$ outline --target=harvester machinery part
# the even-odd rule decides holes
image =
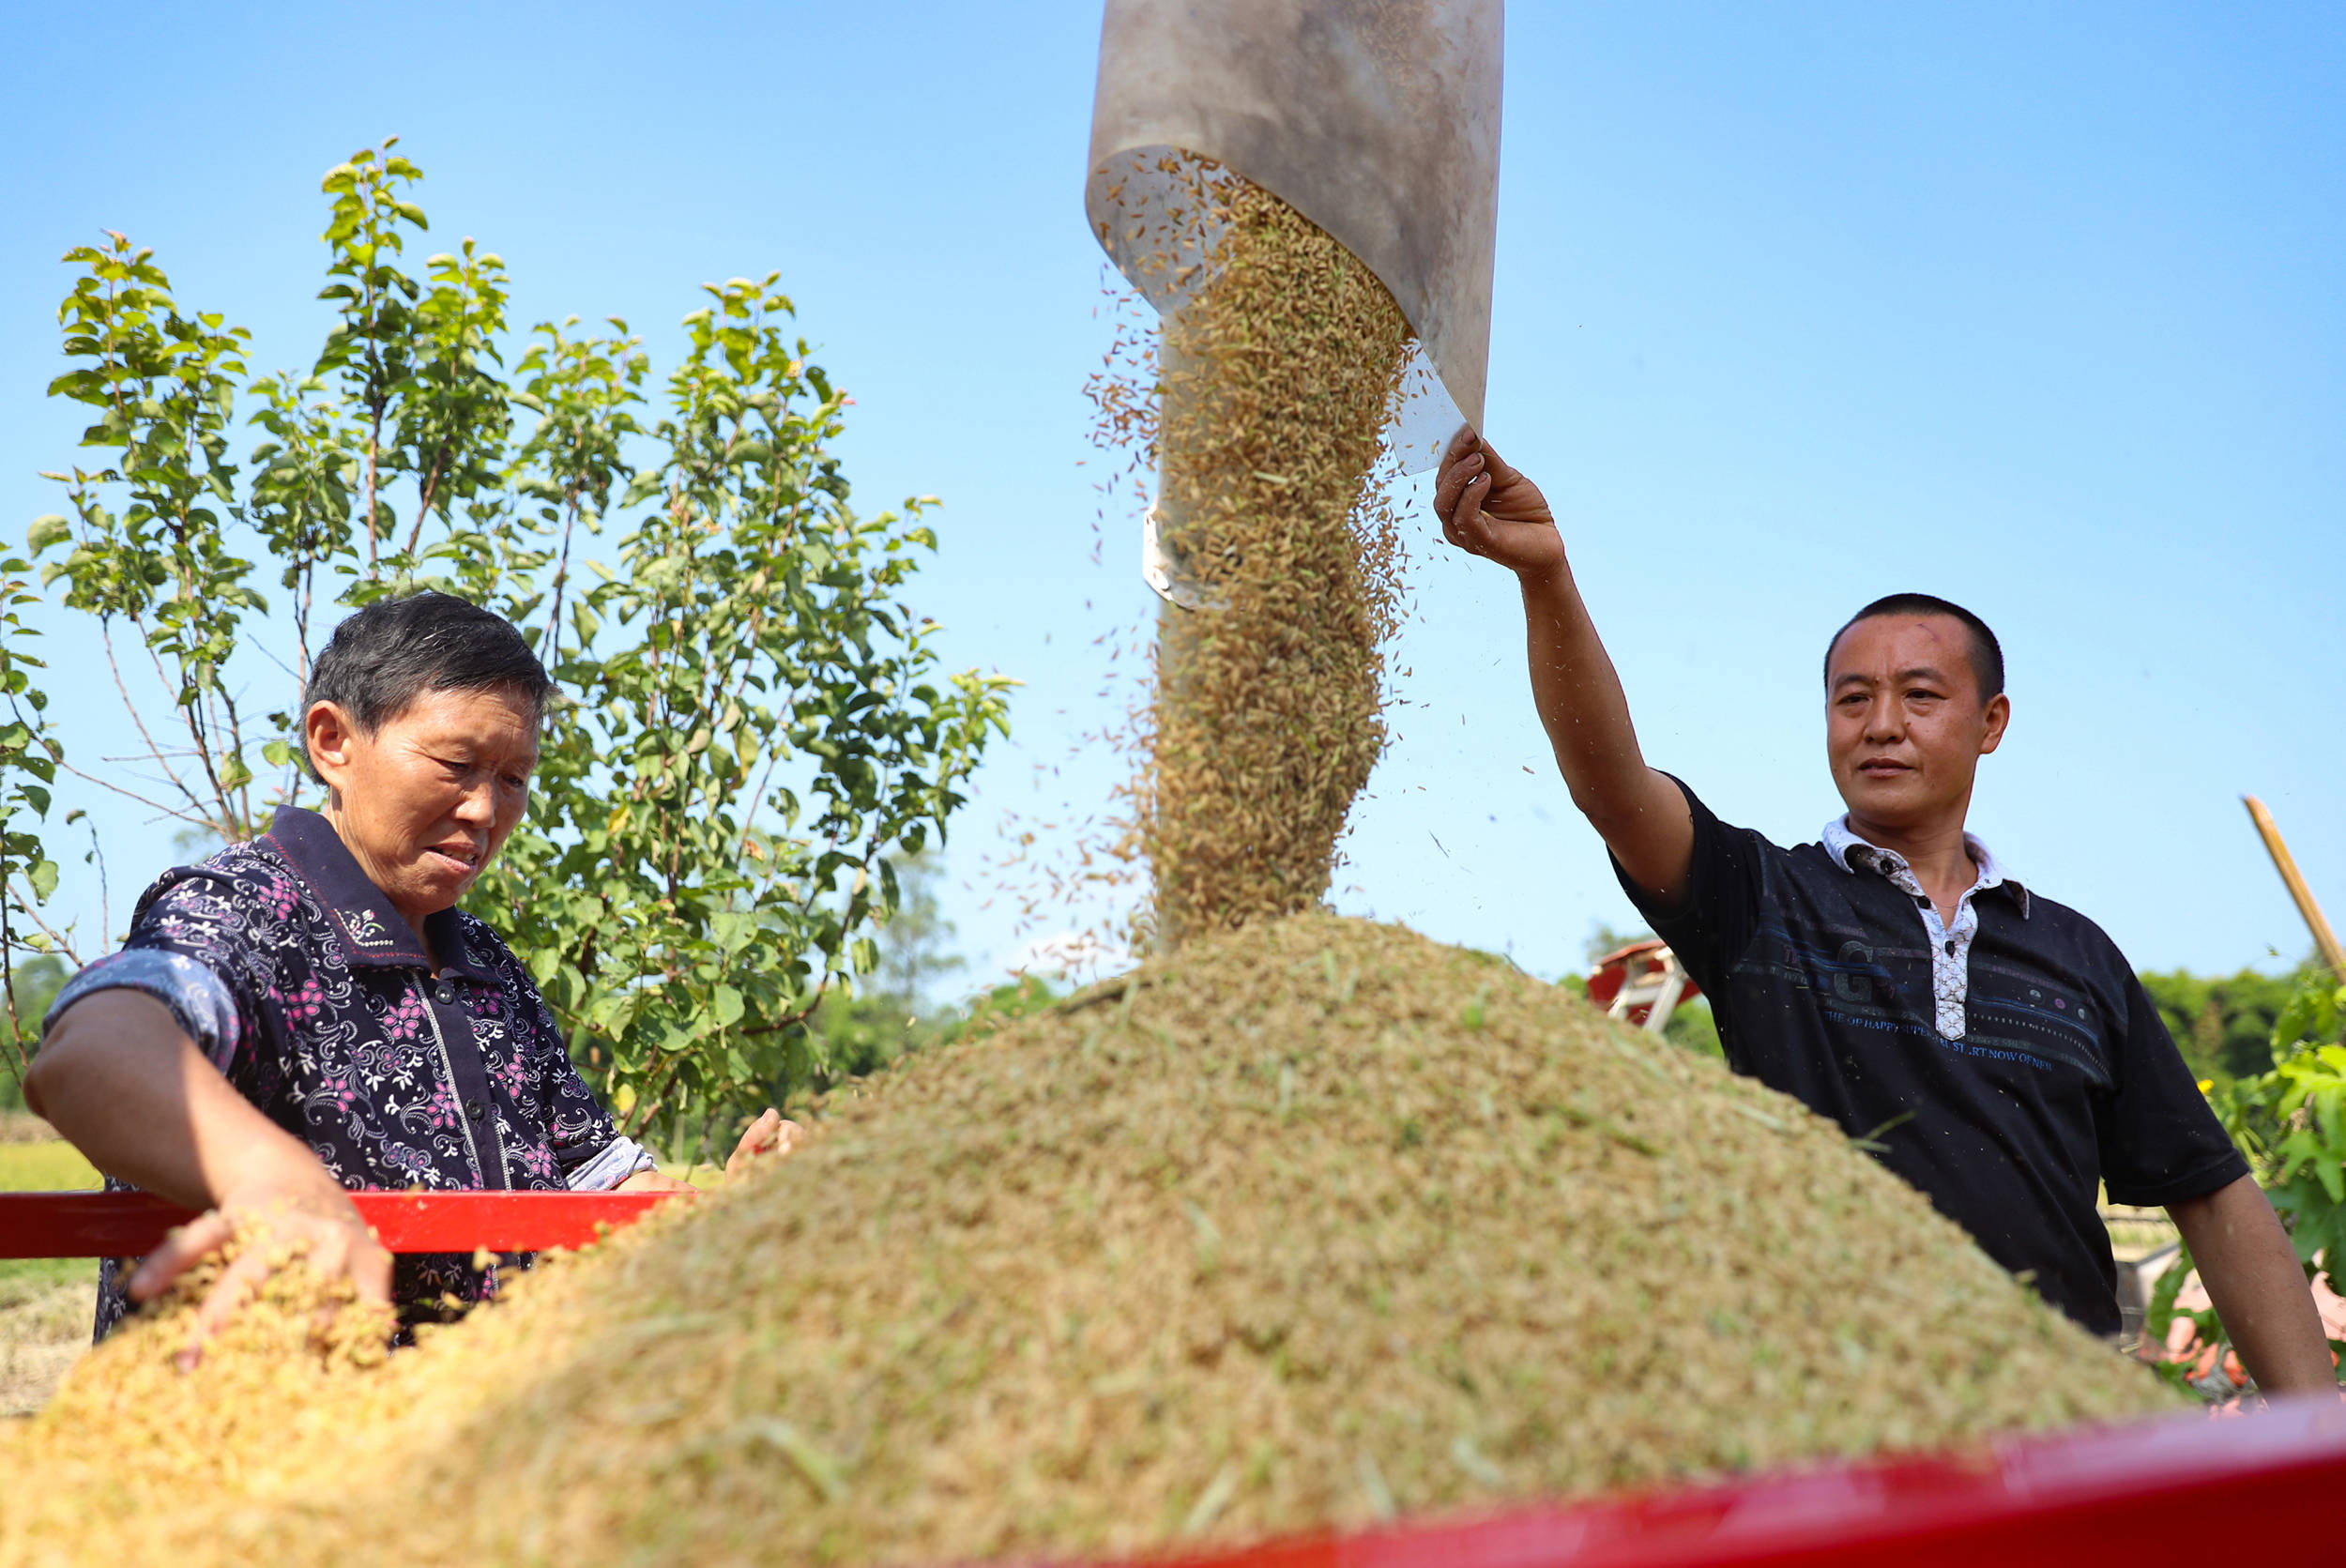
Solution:
[[[1406,473],[1431,467],[1460,422],[1481,426],[1488,347],[1501,108],[1501,0],[1106,0],[1085,203],[1094,232],[1121,274],[1165,317],[1210,278],[1215,236],[1184,220],[1200,159],[1263,187],[1339,241],[1386,285],[1416,337],[1386,434]],[[1143,575],[1170,606],[1200,608],[1181,576],[1179,519],[1155,507],[1144,523]]]
[[[1587,982],[1587,994],[1592,1001],[1606,1009],[1607,1016],[1658,1034],[1664,1031],[1677,1006],[1702,994],[1671,949],[1657,937],[1632,943],[1595,961]]]

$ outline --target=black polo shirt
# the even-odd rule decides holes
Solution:
[[[2114,1334],[2121,1327],[2110,1241],[2095,1209],[2100,1183],[2114,1203],[2157,1207],[2204,1195],[2247,1173],[2127,962],[2099,927],[2074,911],[2007,883],[1974,895],[1979,927],[1970,949],[1964,1036],[1948,1040],[1936,1028],[1930,943],[1915,900],[1874,868],[1845,869],[1819,844],[1782,849],[1754,831],[1724,825],[1687,789],[1695,833],[1690,890],[1682,906],[1666,909],[1614,868],[1632,900],[1711,999],[1729,1063],[1884,1148],[1879,1158],[1972,1234],[1991,1256],[2091,1331]]]

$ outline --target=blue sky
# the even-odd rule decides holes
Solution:
[[[1685,776],[1724,816],[1794,843],[1837,808],[1823,765],[1816,661],[1833,626],[1878,593],[1916,586],[1970,603],[2002,633],[2016,711],[2010,741],[1985,768],[1973,825],[2038,891],[2085,909],[2142,966],[2225,971],[2308,943],[2236,799],[2254,790],[2275,809],[2317,891],[2346,917],[2342,612],[2346,530],[2346,14],[2324,5],[1517,5],[1510,26],[1488,435],[1549,490],[1655,763]],[[258,364],[306,366],[322,334],[319,174],[390,132],[423,167],[435,240],[474,235],[511,266],[517,319],[628,316],[664,366],[699,282],[779,267],[826,366],[858,399],[843,451],[861,506],[935,491],[944,548],[914,599],[947,626],[946,656],[1021,678],[1014,741],[991,763],[953,838],[946,906],[981,973],[1024,936],[987,867],[1004,814],[1097,807],[1119,764],[1080,739],[1104,718],[1096,639],[1149,613],[1123,527],[1096,564],[1082,383],[1107,341],[1081,203],[1097,6],[110,6],[102,24],[60,8],[10,5],[0,95],[0,533],[58,505],[35,471],[69,462],[80,420],[47,401],[64,249],[116,227],[155,247],[183,299],[252,327]],[[1561,973],[1597,923],[1633,921],[1554,773],[1527,700],[1513,586],[1499,572],[1441,552],[1426,528],[1393,749],[1358,812],[1337,902]],[[120,747],[83,645],[56,637],[53,691],[81,756]],[[169,832],[106,808],[114,913],[171,855]],[[66,903],[97,923],[83,868],[69,861]]]

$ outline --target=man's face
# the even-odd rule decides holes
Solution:
[[[2009,701],[2001,693],[1983,704],[1969,652],[1970,641],[1965,626],[1948,615],[1897,614],[1867,617],[1845,630],[1830,653],[1827,680],[1828,754],[1836,786],[1854,819],[1903,832],[1960,824],[1968,808],[1977,759],[1998,747],[2009,717]]]

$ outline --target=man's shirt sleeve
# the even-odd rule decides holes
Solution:
[[[2125,977],[2124,1032],[2119,1041],[2115,1092],[2096,1111],[2095,1124],[2104,1180],[2110,1202],[2131,1206],[2157,1207],[2204,1196],[2248,1174],[2248,1169],[2198,1088],[2150,997],[2121,958],[2119,967]]]
[[[1618,881],[1638,910],[1705,991],[1716,993],[1723,985],[1728,969],[1750,942],[1757,926],[1760,895],[1760,868],[1752,833],[1722,823],[1682,781],[1667,774],[1686,799],[1694,831],[1689,880],[1683,901],[1669,906],[1636,885],[1607,851]]]

